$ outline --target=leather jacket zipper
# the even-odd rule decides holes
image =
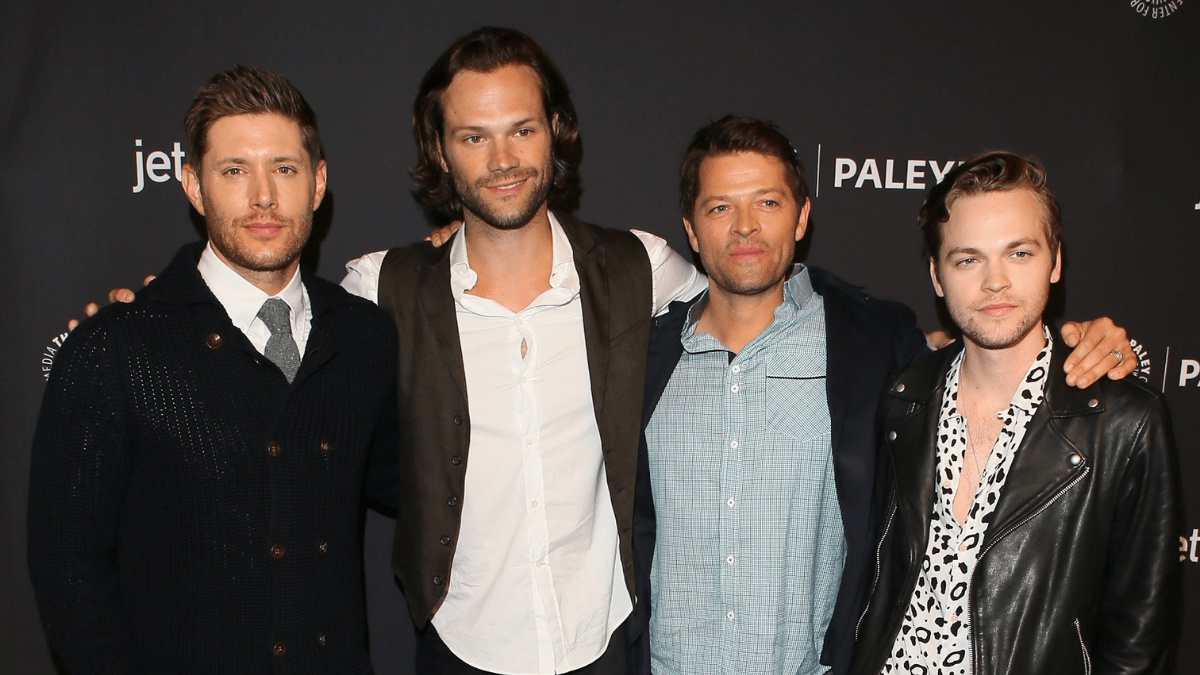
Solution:
[[[999,534],[987,544],[977,557],[976,565],[972,570],[971,576],[967,591],[967,613],[971,624],[967,627],[971,632],[968,646],[973,669],[972,672],[983,672],[976,658],[978,651],[975,647],[977,633],[974,629],[975,625],[975,617],[972,605],[972,594],[975,583],[975,577],[980,563],[985,555],[1002,539],[1018,529],[1055,503],[1059,498],[1076,485],[1090,473],[1090,466],[1085,466],[1083,471],[1035,511]],[[1090,659],[1087,659],[1088,667],[1090,673]],[[1081,645],[1083,639],[1080,632]]]
[[[876,561],[875,572],[871,589],[868,595],[868,601],[856,625],[855,640],[857,643],[862,622],[865,618],[871,604],[870,599],[875,592],[880,574],[880,557],[882,544],[889,531],[897,509],[897,501],[893,495],[892,505],[886,525],[877,545],[875,563]]]
[[[1084,675],[1091,675],[1092,667],[1089,651],[1084,640],[1079,619],[1078,618],[1073,622],[1079,639],[1085,668]]]

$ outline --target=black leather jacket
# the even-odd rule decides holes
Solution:
[[[1176,543],[1182,520],[1178,463],[1164,399],[1135,380],[1115,382],[1104,379],[1082,391],[1066,385],[1061,366],[1068,350],[1057,335],[1044,400],[1032,419],[1003,486],[968,590],[973,674],[1171,673],[1181,611],[1181,572]],[[961,346],[944,349],[894,377],[878,408],[881,438],[876,495],[882,517],[875,578],[866,610],[859,622],[852,673],[879,674],[900,629],[924,558],[935,496],[935,434],[947,372]]]

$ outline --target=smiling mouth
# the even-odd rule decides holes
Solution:
[[[512,182],[497,185],[487,186],[485,187],[490,191],[500,194],[509,194],[518,190],[519,190],[528,179],[529,178],[522,178],[522,179]]]

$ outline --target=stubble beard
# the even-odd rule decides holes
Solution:
[[[547,200],[551,187],[552,164],[548,161],[541,171],[532,168],[518,169],[503,173],[494,173],[472,182],[453,168],[450,173],[455,193],[464,209],[496,229],[508,230],[517,229],[529,223],[533,217]],[[529,182],[527,195],[522,203],[516,205],[507,213],[500,213],[489,204],[483,193],[487,185],[505,184],[518,181],[523,179]]]
[[[1033,303],[1039,308],[1036,312],[1032,311],[1026,313],[1014,327],[997,333],[998,329],[987,330],[977,317],[968,315],[958,307],[947,307],[955,324],[959,326],[965,338],[984,349],[997,350],[1008,348],[1020,342],[1036,327],[1041,325],[1046,298],[1043,297],[1040,303]]]
[[[206,203],[206,228],[211,245],[230,263],[241,268],[258,272],[271,272],[285,269],[299,257],[311,233],[312,214],[308,213],[297,219],[285,217],[277,214],[272,216],[271,220],[282,225],[286,237],[276,248],[258,253],[252,253],[241,246],[236,233],[262,216],[248,215],[230,219]]]
[[[787,276],[788,272],[791,268],[794,255],[794,250],[785,256],[778,269],[768,270],[759,273],[755,270],[746,270],[744,274],[732,273],[715,264],[710,264],[702,259],[711,284],[722,291],[735,295],[746,296],[760,295],[777,287]],[[723,250],[721,256],[726,255]]]

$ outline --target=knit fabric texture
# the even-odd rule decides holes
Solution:
[[[314,309],[307,349],[293,384],[234,327],[195,269],[203,244],[184,246],[170,266],[130,304],[109,306],[74,330],[59,353],[47,385],[34,442],[28,515],[29,566],[46,634],[72,673],[369,673],[360,528],[362,488],[373,441],[394,440],[395,328],[378,308],[305,271],[302,276]]]

